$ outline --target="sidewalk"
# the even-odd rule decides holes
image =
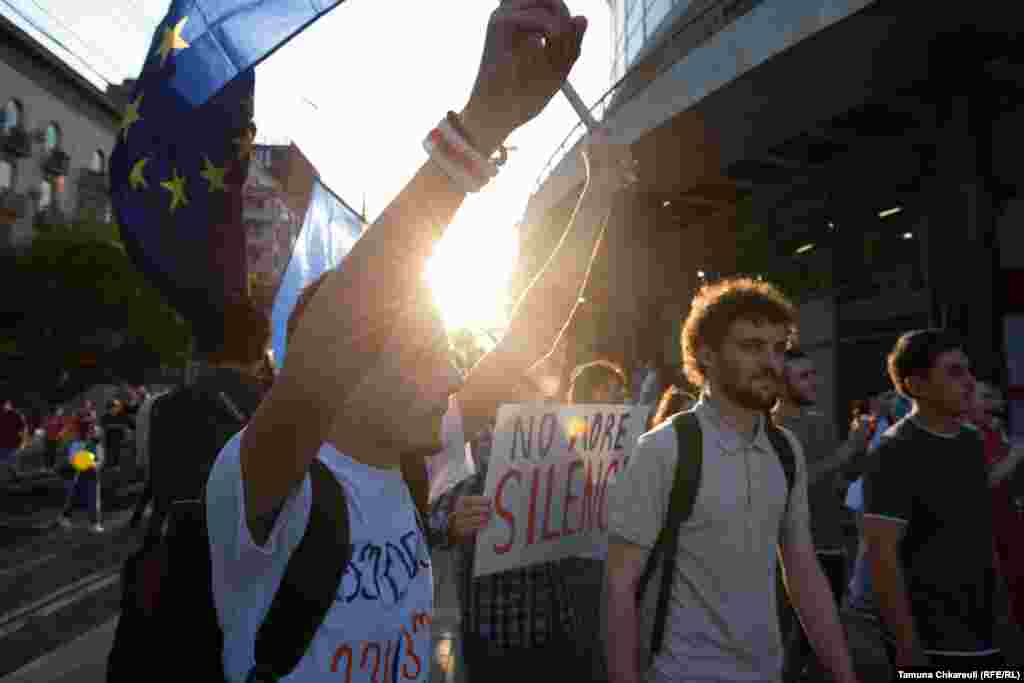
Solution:
[[[0,683],[104,683],[106,675],[106,658],[110,650],[117,622],[116,618],[84,634],[75,640],[0,679]],[[434,683],[464,683],[458,640],[458,612],[451,555],[447,553],[434,553],[435,589],[434,648],[430,681]]]

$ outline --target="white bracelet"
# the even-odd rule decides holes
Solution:
[[[474,173],[491,179],[498,174],[498,166],[496,162],[483,156],[471,145],[465,140],[446,118],[440,121],[438,128],[449,143],[469,159],[475,167]]]
[[[468,193],[479,192],[499,171],[499,162],[484,157],[471,145],[464,138],[446,119],[442,119],[435,129],[431,130],[424,141],[424,148],[433,160],[440,165],[453,182]]]
[[[432,160],[440,166],[454,183],[466,193],[476,193],[488,183],[485,179],[474,176],[466,169],[464,165],[453,159],[442,146],[448,141],[443,140],[435,141],[435,132],[440,135],[436,128],[424,140],[424,148]]]

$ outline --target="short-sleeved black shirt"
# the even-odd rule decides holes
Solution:
[[[907,417],[885,433],[864,483],[865,514],[902,520],[908,524],[901,548],[901,560],[915,622],[924,648],[930,654],[979,653],[993,649],[994,608],[993,601],[994,580],[991,507],[982,441],[977,432],[965,427],[955,436],[944,436],[925,430]]]

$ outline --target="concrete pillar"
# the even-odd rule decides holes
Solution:
[[[978,372],[989,373],[998,369],[1000,343],[998,334],[994,298],[996,272],[993,266],[993,249],[995,245],[995,221],[993,199],[985,181],[990,163],[987,151],[991,125],[980,94],[951,96],[940,122],[937,150],[937,174],[926,183],[927,228],[924,232],[925,270],[934,297],[933,324],[949,327],[962,333],[967,340],[968,352]]]

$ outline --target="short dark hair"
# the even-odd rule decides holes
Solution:
[[[682,353],[686,377],[693,386],[702,388],[706,380],[706,369],[698,358],[698,351],[703,345],[718,350],[734,320],[743,319],[758,323],[779,324],[787,327],[791,338],[795,335],[797,315],[795,307],[777,287],[767,282],[746,277],[727,279],[703,286],[694,297],[682,330]]]
[[[909,389],[908,378],[913,377],[924,378],[935,365],[938,356],[949,351],[962,350],[966,348],[962,337],[955,332],[944,329],[925,329],[905,333],[898,340],[887,358],[887,371],[894,387],[899,394],[909,398],[916,398]]]
[[[574,370],[570,378],[570,385],[568,393],[568,403],[594,403],[594,397],[598,389],[613,381],[619,383],[622,387],[626,387],[625,373],[617,364],[607,360],[596,360],[579,366]]]

